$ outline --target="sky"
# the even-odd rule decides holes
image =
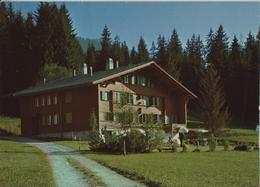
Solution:
[[[186,44],[187,39],[191,38],[192,34],[199,34],[204,41],[211,27],[215,32],[221,23],[230,39],[236,34],[240,42],[244,42],[249,32],[256,34],[260,25],[260,3],[254,2],[65,2],[66,5],[72,19],[74,28],[77,36],[88,38],[100,38],[105,23],[110,30],[112,40],[117,34],[121,41],[125,41],[130,48],[137,45],[141,35],[145,39],[147,46],[151,46],[152,41],[156,42],[157,38],[159,34],[164,35],[168,40],[174,27],[178,33],[183,46]],[[35,2],[17,2],[13,3],[15,10],[20,9],[25,16],[29,11],[34,12],[39,4]]]

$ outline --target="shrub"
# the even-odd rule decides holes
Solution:
[[[183,148],[182,152],[187,152],[188,148],[187,144],[183,143],[182,149]]]
[[[227,151],[228,151],[229,147],[229,141],[225,139],[223,141],[224,150]]]
[[[172,152],[177,152],[178,151],[177,147],[178,149],[178,144],[177,143],[173,143],[172,146]]]
[[[146,138],[147,139],[144,134],[137,129],[132,129],[128,132],[127,133],[125,138],[126,140],[126,148],[127,152],[146,152],[147,144]]]
[[[89,141],[90,149],[94,151],[111,152],[123,152],[123,144],[125,140],[126,146],[126,151],[128,152],[137,153],[150,152],[158,146],[162,141],[162,135],[160,131],[156,130],[150,130],[143,132],[140,131],[140,129],[131,129],[124,134],[122,135],[117,135],[105,130],[103,132],[103,139],[101,135],[98,131],[91,132],[89,136]]]
[[[149,129],[145,131],[146,145],[148,151],[150,152],[157,148],[162,142],[163,138],[163,131],[161,130],[153,129]]]
[[[89,144],[90,150],[97,151],[99,150],[103,142],[102,138],[98,130],[94,131],[91,131],[89,134]]]
[[[235,146],[234,150],[239,151],[250,151],[251,149],[251,147],[247,144],[240,144],[236,146]]]

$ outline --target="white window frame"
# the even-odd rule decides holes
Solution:
[[[69,112],[65,113],[65,123],[67,124],[71,124],[73,119],[73,117],[72,112]]]
[[[102,101],[108,101],[109,100],[108,96],[109,98],[109,92],[105,91],[100,91],[100,96]]]
[[[134,84],[132,85],[136,84],[136,77],[137,76],[133,75],[131,77],[131,84]]]
[[[51,105],[51,96],[49,94],[47,97],[47,105]]]
[[[53,116],[53,123],[54,125],[58,125],[59,123],[59,114],[55,113]]]
[[[35,99],[35,107],[39,107],[40,106],[39,99],[37,96]]]
[[[44,106],[45,106],[45,96],[42,96],[41,99],[41,105]]]
[[[54,95],[53,98],[53,103],[55,106],[58,102],[58,100],[57,95]]]
[[[124,83],[127,84],[129,83],[129,77],[130,76],[126,75],[122,78],[124,79]]]
[[[48,125],[52,125],[52,115],[50,113],[47,117],[47,123]]]

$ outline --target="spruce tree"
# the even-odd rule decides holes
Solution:
[[[123,63],[120,61],[122,60],[121,53],[121,45],[120,40],[118,35],[116,35],[112,44],[111,51],[111,55],[114,61],[119,61],[119,63]]]
[[[157,53],[155,44],[154,43],[153,41],[150,49],[150,59],[154,61],[156,58],[156,53]]]
[[[93,44],[91,42],[89,46],[90,47],[88,47],[85,59],[85,63],[88,64],[89,68],[91,66],[95,69],[97,54],[96,50]]]
[[[228,52],[228,39],[222,25],[220,25],[218,29],[214,35],[213,38],[214,39],[210,38],[209,43],[209,50],[208,63],[210,63],[214,65],[221,75],[222,79],[224,76],[223,76],[225,73],[223,71],[227,62]]]
[[[56,31],[56,41],[54,45],[59,49],[57,52],[58,53],[56,57],[58,64],[66,67],[70,69],[75,69],[79,70],[82,66],[84,59],[83,52],[75,35],[70,16],[65,4],[62,4],[59,10],[58,21],[58,27]]]
[[[111,34],[106,24],[102,32],[101,44],[101,48],[100,55],[96,64],[96,70],[103,70],[105,69],[105,65],[108,59],[108,58],[112,57],[111,52],[111,40],[110,36]]]
[[[130,63],[133,64],[137,64],[138,62],[137,53],[134,47],[131,49],[130,58]]]
[[[159,35],[157,41],[157,46],[156,61],[161,67],[167,71],[168,65],[167,47],[167,46],[164,36]]]
[[[200,38],[200,36],[197,36],[197,37],[193,34],[191,39],[187,41],[185,52],[185,59],[182,63],[181,68],[181,76],[180,78],[185,86],[186,86],[192,91],[196,94],[198,94],[198,86],[200,82],[201,76],[201,70],[202,72],[204,66],[203,51],[203,44]]]
[[[181,43],[178,36],[177,31],[174,29],[171,36],[168,46],[168,61],[167,68],[169,73],[178,80],[180,80],[180,69],[182,58],[182,50]]]
[[[148,51],[144,40],[143,37],[141,37],[138,44],[137,59],[138,63],[147,62],[149,61],[149,53]]]
[[[203,74],[203,78],[200,84],[200,105],[202,113],[202,117],[205,124],[208,130],[213,134],[215,134],[220,128],[224,127],[229,119],[229,114],[228,109],[226,105],[226,102],[220,77],[217,72],[217,71],[214,67],[214,65],[209,65],[209,66],[205,71]]]
[[[5,66],[7,65],[8,59],[8,37],[8,28],[7,11],[6,4],[3,2],[1,2],[0,5],[0,113],[4,112],[3,111],[3,106],[2,95],[4,95],[5,91],[4,89],[5,85],[4,85],[7,75],[5,71]]]
[[[121,58],[119,62],[119,65],[122,66],[128,65],[130,62],[129,50],[127,45],[125,41],[121,44],[121,48],[120,52],[121,54],[120,56]]]
[[[25,22],[25,56],[26,60],[24,64],[23,65],[25,70],[23,76],[24,84],[24,88],[26,88],[32,86],[36,83],[37,75],[37,65],[36,61],[37,57],[35,55],[35,49],[37,44],[35,42],[36,35],[35,34],[35,28],[34,19],[32,13],[28,13]]]

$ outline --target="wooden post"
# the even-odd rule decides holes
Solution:
[[[123,144],[123,148],[124,156],[126,156],[126,145],[125,140],[124,138]]]

